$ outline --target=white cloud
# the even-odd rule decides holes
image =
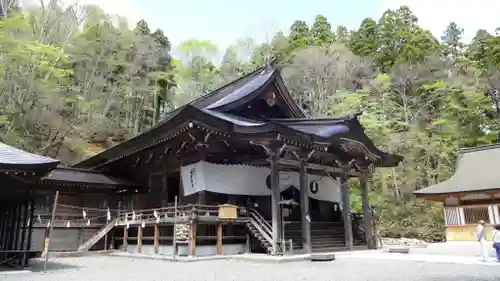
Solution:
[[[384,0],[383,11],[387,9],[394,9],[404,5],[408,6],[419,19],[419,25],[431,31],[436,37],[440,38],[447,25],[452,21],[456,22],[460,27],[464,28],[465,34],[464,39],[468,41],[473,38],[478,29],[485,29],[493,33],[496,28],[500,26],[500,21],[497,16],[500,10],[500,1],[490,0],[459,1],[447,0]]]

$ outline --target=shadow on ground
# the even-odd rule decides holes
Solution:
[[[80,267],[73,264],[66,263],[63,261],[49,261],[47,264],[47,272],[63,270],[80,268]],[[28,270],[32,271],[33,272],[43,272],[44,270],[44,261],[40,259],[41,260],[33,259],[35,260],[30,260],[30,264]]]

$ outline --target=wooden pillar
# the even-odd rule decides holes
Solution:
[[[359,177],[362,198],[363,210],[363,216],[365,235],[365,241],[366,239],[368,249],[375,249],[376,245],[374,244],[373,231],[373,221],[371,208],[370,206],[368,193],[369,193],[368,185],[367,180],[368,182],[368,172],[363,172],[360,178]]]
[[[196,254],[196,222],[193,221],[191,224],[189,239],[189,256],[195,256]]]
[[[0,247],[1,249],[5,248],[3,246],[4,234],[6,227],[5,228],[6,221],[7,209],[6,202],[4,201],[0,203]],[[0,252],[0,260],[2,260],[5,258],[3,257],[5,253]]]
[[[302,240],[303,248],[306,253],[312,253],[311,238],[309,207],[308,183],[307,170],[307,158],[303,155],[300,160],[299,180],[300,182],[300,210],[301,216],[302,236]]]
[[[27,252],[26,233],[28,225],[29,216],[29,212],[30,196],[28,192],[28,196],[25,200],[23,204],[22,226],[21,239],[20,244],[20,248],[23,252],[23,257],[20,265],[23,269],[26,265],[26,254]]]
[[[273,254],[280,254],[279,244],[281,240],[281,231],[282,227],[281,222],[281,209],[279,204],[280,198],[280,194],[279,167],[279,158],[280,150],[276,143],[271,145],[269,150],[271,174],[270,176],[271,186],[271,202],[272,220],[272,224]]]
[[[12,244],[13,250],[20,250],[19,246],[21,225],[22,211],[23,204],[19,202],[17,202],[16,205],[16,211],[15,215],[16,219],[14,226],[15,224],[15,230]]]
[[[164,168],[164,173],[162,179],[163,186],[162,187],[162,207],[167,207],[168,205],[168,177],[167,175],[166,168]]]
[[[342,211],[343,215],[343,219],[345,239],[345,243],[348,250],[353,250],[353,236],[352,223],[350,213],[349,187],[348,182],[348,178],[349,166],[343,168],[343,172],[340,178],[341,183],[342,203],[343,210]]]
[[[138,226],[137,241],[137,251],[138,253],[142,253],[142,243],[143,229],[141,225]]]
[[[222,223],[219,223],[217,229],[217,255],[222,255],[223,253],[223,227]]]
[[[127,251],[128,245],[128,231],[127,226],[124,226],[123,239],[122,247],[124,251]]]
[[[157,254],[158,254],[159,250],[159,243],[158,239],[159,237],[159,233],[158,224],[155,224],[154,227],[154,253]]]
[[[246,236],[246,253],[251,253],[251,238],[249,233],[247,233]]]
[[[205,205],[206,203],[206,191],[200,191],[197,193],[198,197],[198,202],[196,202],[200,205]]]
[[[26,250],[29,251],[31,250],[32,235],[33,227],[32,229],[34,216],[35,197],[35,193],[31,191],[30,196],[30,205],[28,229],[26,243]],[[29,254],[25,253],[24,256],[24,263],[26,267],[28,264]]]

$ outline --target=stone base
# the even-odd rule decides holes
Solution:
[[[394,253],[405,254],[409,254],[410,249],[407,247],[390,247],[389,249],[389,253]]]
[[[335,255],[333,254],[323,254],[317,253],[319,254],[311,254],[310,259],[311,261],[316,262],[324,262],[331,261],[335,260]]]

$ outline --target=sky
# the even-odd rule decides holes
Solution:
[[[402,5],[408,5],[419,19],[419,25],[430,30],[438,39],[449,22],[454,21],[465,30],[465,40],[471,39],[478,28],[484,28],[491,32],[500,26],[500,20],[497,15],[500,10],[500,1],[494,0],[455,1],[449,0],[309,0],[305,1],[279,0],[164,0],[77,0],[82,4],[96,4],[110,14],[117,14],[127,18],[132,24],[144,18],[152,29],[161,28],[168,37],[174,47],[184,40],[191,39],[208,40],[218,45],[221,50],[233,43],[239,38],[246,37],[254,38],[257,42],[270,41],[274,33],[279,30],[286,31],[293,22],[298,19],[303,20],[311,24],[316,14],[321,14],[327,17],[333,28],[340,24],[344,25],[350,28],[356,28],[365,17],[379,18],[385,10],[390,8],[395,9]]]

